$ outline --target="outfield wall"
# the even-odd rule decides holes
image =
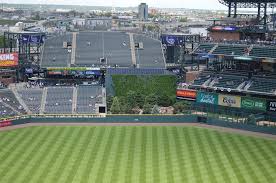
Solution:
[[[20,119],[16,119],[10,120],[12,125],[16,125],[30,123],[201,123],[211,125],[238,129],[250,131],[263,133],[276,135],[276,127],[264,127],[253,125],[239,123],[233,122],[229,122],[209,117],[202,117],[195,115],[164,115],[166,116],[160,115],[109,115],[104,118],[70,118],[66,117],[62,118],[52,117],[33,117]]]

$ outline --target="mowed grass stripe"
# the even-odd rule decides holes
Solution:
[[[133,172],[132,174],[133,170],[134,153],[136,145],[136,139],[137,127],[133,127],[131,131],[131,135],[129,147],[128,154],[128,158],[126,166],[126,170],[127,170],[125,174],[125,183],[130,183],[132,180]]]
[[[135,130],[137,130],[136,137],[136,145],[134,149],[133,164],[132,175],[135,175],[131,177],[133,178],[132,179],[131,182],[136,183],[138,183],[140,179],[140,169],[141,159],[140,155],[141,151],[141,145],[142,141],[141,143],[142,133],[142,127],[140,126]]]
[[[259,140],[255,139],[250,140],[250,141],[243,138],[242,141],[242,142],[248,151],[248,152],[250,155],[251,159],[255,164],[254,170],[255,169],[257,169],[258,175],[263,177],[263,179],[261,181],[265,181],[263,180],[264,179],[269,182],[273,182],[275,180],[273,176],[275,176],[276,167],[275,164],[275,158],[272,159],[270,155],[271,154],[268,154],[264,143],[261,144],[261,142]],[[258,158],[260,157],[264,157],[262,159]],[[273,163],[274,161],[274,165],[273,167]],[[275,156],[276,152],[274,155]]]
[[[179,127],[172,127],[172,138],[174,139],[175,151],[176,155],[176,160],[178,164],[178,171],[180,179],[180,182],[188,182],[187,173],[185,170],[185,163],[184,156],[183,149],[180,137],[178,129],[177,128]]]
[[[19,149],[27,143],[28,138],[32,138],[32,134],[34,136],[39,133],[37,132],[36,134],[34,130],[29,129],[27,130],[26,128],[26,130],[17,135],[15,135],[13,139],[6,139],[10,141],[5,141],[6,145],[3,149],[1,145],[0,158],[0,173],[1,177],[4,177],[4,175],[2,171],[4,170],[7,170],[7,168],[11,168],[14,164],[15,165],[14,159],[21,155],[21,154],[18,153],[18,149]],[[6,171],[4,172],[7,173]],[[7,134],[6,132],[5,134]],[[19,156],[16,156],[17,155]]]
[[[35,138],[41,134],[41,130],[37,128],[31,128],[23,132],[13,141],[12,146],[1,159],[1,163],[0,167],[1,173],[0,172],[1,178],[1,183],[2,181],[5,182],[6,180],[6,175],[9,174],[14,175],[13,173],[20,164],[21,161],[23,161],[23,157],[22,156],[26,154],[26,152],[30,146],[30,142],[33,142],[34,138]]]
[[[125,141],[127,140],[126,137],[126,128],[122,127],[120,129],[120,135],[118,144],[116,145],[117,147],[116,151],[114,155],[116,157],[114,163],[113,161],[113,166],[109,182],[119,182],[119,178],[120,174],[119,173],[122,168],[122,159],[123,153],[125,149],[124,148]]]
[[[248,182],[255,182],[259,183],[260,181],[257,175],[257,173],[252,167],[252,161],[248,160],[249,155],[250,156],[247,152],[248,152],[243,146],[243,144],[241,144],[241,138],[245,138],[246,137],[236,136],[232,136],[229,138],[233,140],[232,146],[233,144],[233,148],[237,151],[238,155],[239,158],[240,156],[240,160],[244,163],[241,164],[244,165],[244,172],[248,173],[244,175],[247,177],[245,178],[250,179],[246,181]],[[223,143],[229,143],[229,142],[225,136],[222,136],[222,138],[225,142]],[[254,161],[254,157],[252,160]]]
[[[196,182],[201,183],[203,182],[203,179],[200,171],[199,162],[196,152],[192,139],[191,139],[193,135],[195,129],[188,128],[184,131],[186,132],[185,138],[186,137],[187,146],[186,146],[189,150],[190,156],[191,154],[190,161],[191,159],[192,168]]]
[[[141,183],[145,183],[146,181],[146,175],[147,171],[146,166],[146,153],[147,149],[146,151],[147,135],[147,129],[146,127],[142,127],[141,130],[141,144],[140,161],[140,167],[139,182]]]
[[[158,128],[154,127],[152,127],[152,162],[153,168],[152,166],[153,172],[153,182],[161,182],[160,178],[159,163],[159,154],[158,137],[157,133]]]
[[[77,128],[70,127],[70,132],[68,133],[72,133],[72,134],[71,138],[67,140],[68,144],[68,146],[66,146],[65,150],[62,155],[62,158],[60,159],[58,167],[57,166],[56,171],[52,178],[51,182],[61,182],[61,179],[65,180],[64,179],[63,175],[67,173],[65,167],[66,169],[69,160],[70,160],[72,153],[72,151],[74,148],[79,142],[79,138],[81,135],[82,134],[81,127],[75,127]]]
[[[75,169],[75,174],[73,179],[72,182],[76,182],[77,183],[81,182],[82,176],[82,175],[85,170],[86,165],[89,160],[88,158],[90,155],[94,147],[95,141],[97,134],[98,131],[96,127],[86,127],[89,128],[89,133],[86,138],[87,138],[86,140],[87,142],[86,147],[84,151],[81,155],[82,157],[78,160],[80,161],[78,166],[76,170]]]
[[[51,152],[46,155],[44,154],[45,158],[45,162],[41,168],[44,171],[39,171],[41,172],[36,175],[38,176],[34,178],[33,182],[38,182],[40,183],[49,182],[51,175],[53,171],[53,168],[55,164],[60,157],[60,155],[63,150],[65,146],[63,142],[64,142],[65,139],[70,139],[70,135],[71,137],[72,133],[70,133],[70,127],[60,127],[61,130],[62,128],[61,137],[58,138],[60,139],[56,139],[56,142]]]
[[[218,182],[214,173],[215,173],[213,166],[215,165],[210,162],[208,154],[210,150],[213,147],[208,146],[208,144],[202,142],[206,142],[205,139],[205,137],[203,137],[203,134],[210,133],[204,129],[199,129],[199,128],[195,130],[195,136],[197,137],[198,147],[200,152],[203,159],[204,164],[204,168],[207,170],[208,182],[217,183],[219,183]],[[225,169],[222,169],[223,175],[225,179],[224,178],[225,183],[229,183],[230,182],[230,178]],[[207,140],[209,140],[208,138]],[[205,180],[206,182],[206,179]]]
[[[233,134],[218,132],[213,130],[191,127],[34,127],[5,132],[10,137],[6,139],[9,145],[5,145],[6,149],[0,149],[0,182],[11,183],[37,182],[41,183],[64,182],[80,182],[84,183],[91,182],[123,182],[127,183],[138,182],[207,182],[213,183],[224,182],[236,183],[243,182],[271,182],[275,182],[276,159],[274,157],[276,149],[276,143],[273,141]],[[201,178],[195,177],[201,174]]]
[[[170,183],[176,182],[174,180],[174,173],[172,164],[171,149],[169,140],[168,135],[168,128],[166,127],[162,127],[163,139],[163,150],[165,154],[166,169],[167,177],[167,181]]]
[[[74,148],[77,150],[75,155],[72,159],[73,163],[74,162],[72,166],[71,165],[71,170],[70,170],[65,182],[68,183],[73,181],[80,164],[81,164],[82,161],[85,153],[87,149],[89,143],[91,139],[90,138],[93,133],[93,129],[84,127],[82,130],[82,134],[83,134],[80,138],[80,143]]]
[[[187,175],[187,182],[196,182],[196,179],[195,174],[192,167],[194,162],[192,159],[192,154],[190,152],[190,147],[188,145],[188,141],[187,143],[186,137],[188,134],[187,132],[188,128],[178,128],[177,126],[177,129],[179,136],[181,140],[182,149],[183,153],[184,162],[185,162],[183,171],[185,171],[185,175]]]
[[[79,132],[79,136],[78,134],[77,138],[74,143],[74,147],[73,145],[70,151],[72,152],[67,156],[65,162],[62,167],[63,171],[60,177],[59,181],[62,182],[67,182],[68,180],[68,176],[70,176],[70,172],[72,169],[77,159],[79,154],[78,154],[82,144],[84,143],[86,135],[89,131],[89,129],[85,127],[80,127]]]
[[[225,153],[219,152],[218,149],[222,150],[223,149],[218,142],[215,136],[211,134],[215,133],[212,131],[207,131],[203,136],[203,140],[205,137],[205,141],[206,145],[208,145],[210,152],[210,154],[209,154],[212,158],[212,166],[216,167],[216,169],[213,169],[215,175],[218,180],[218,182],[224,181],[224,179],[229,179],[230,182],[239,182],[238,178],[237,180],[237,175],[235,170],[236,168],[235,164],[231,164],[233,163],[233,159],[232,158],[227,156],[225,160],[224,160],[222,156],[225,156]],[[227,170],[230,173],[226,174]],[[220,177],[219,177],[216,175],[220,175]],[[225,166],[228,165],[227,167]],[[228,177],[226,176],[229,175]]]
[[[26,146],[27,147],[24,152],[24,149],[21,149],[22,154],[21,154],[20,158],[16,163],[19,165],[12,169],[14,171],[10,171],[13,173],[7,174],[7,177],[6,182],[10,183],[11,182],[17,182],[18,178],[24,173],[25,166],[27,166],[30,161],[36,154],[36,153],[42,146],[45,142],[44,140],[50,133],[50,129],[46,129],[48,130],[42,130],[40,134],[35,137],[36,140],[34,142],[34,138],[32,139],[28,139]],[[40,129],[42,129],[41,127]]]
[[[116,132],[113,137],[112,142],[111,144],[109,153],[108,158],[106,161],[106,163],[105,170],[102,172],[103,176],[102,176],[103,178],[101,182],[112,182],[113,180],[111,179],[112,173],[114,166],[115,160],[119,158],[117,157],[121,154],[119,153],[117,153],[118,145],[120,143],[121,137],[123,133],[123,127],[121,127],[117,126],[119,127],[114,127]],[[118,165],[117,168],[119,168]]]
[[[0,143],[1,151],[6,150],[7,146],[9,146],[11,141],[19,134],[15,131],[4,131],[0,132],[0,140],[1,138]],[[26,130],[21,133],[21,134],[25,132],[26,132]]]
[[[91,182],[90,179],[91,172],[93,171],[94,162],[95,162],[97,156],[99,151],[99,147],[102,145],[104,136],[107,130],[106,129],[108,128],[100,127],[96,127],[96,131],[98,132],[95,139],[90,151],[90,153],[87,160],[88,160],[84,170],[82,174],[82,177],[80,182],[83,183]]]
[[[127,165],[126,167],[128,160],[128,153],[130,145],[131,140],[132,130],[129,128],[125,128],[124,126],[125,132],[125,137],[122,149],[123,149],[122,153],[121,154],[121,160],[120,167],[117,172],[114,172],[119,175],[115,175],[118,177],[117,180],[118,183],[122,183],[125,182],[126,175],[127,169]],[[116,181],[113,182],[116,183]],[[115,168],[115,165],[114,166]]]
[[[116,139],[116,134],[117,132],[116,127],[111,127],[111,130],[107,139],[108,139],[107,143],[105,144],[104,151],[100,158],[101,159],[101,163],[98,165],[100,165],[97,171],[96,177],[96,181],[95,182],[99,183],[103,182],[104,175],[106,168],[110,153],[113,149],[113,141],[115,137]]]
[[[196,129],[192,129],[188,130],[191,132],[190,138],[193,145],[194,152],[196,156],[197,157],[195,161],[197,165],[198,169],[198,173],[200,174],[202,180],[208,182],[210,182],[210,175],[208,173],[209,167],[206,166],[204,158],[202,155],[202,148],[199,143],[199,139],[198,135],[201,134],[197,132],[201,129],[197,128],[194,128]]]
[[[75,129],[73,133],[71,127],[64,127],[64,131],[63,132],[65,137],[61,139],[60,140],[59,144],[60,144],[59,148],[57,148],[56,155],[55,154],[53,158],[51,158],[51,164],[47,163],[51,166],[48,166],[48,171],[42,174],[41,174],[40,178],[41,180],[42,178],[41,183],[46,182],[53,182],[57,173],[58,168],[59,168],[64,155],[68,149],[67,147],[71,145],[71,140],[73,140],[74,136],[74,134],[78,131],[76,130]],[[42,175],[45,174],[45,176]],[[63,128],[62,126],[61,128]]]
[[[212,134],[212,139],[215,144],[219,144],[219,146],[221,147],[217,148],[218,152],[218,155],[223,156],[227,159],[231,166],[238,180],[238,182],[246,182],[246,181],[243,175],[242,169],[243,168],[239,166],[242,164],[240,160],[237,156],[236,150],[232,147],[232,140],[230,145],[225,143],[222,139],[222,136],[226,134],[224,134],[220,134],[219,132],[215,132],[215,130]],[[227,134],[228,139],[231,140],[229,137],[231,136]],[[222,160],[223,162],[223,159]]]
[[[36,153],[28,163],[22,172],[22,176],[17,180],[18,182],[27,183],[32,182],[32,180],[39,172],[44,170],[40,169],[44,162],[42,161],[46,159],[45,156],[46,156],[50,153],[45,154],[45,152],[48,152],[53,151],[54,148],[53,147],[55,144],[58,138],[61,136],[62,128],[56,129],[58,128],[55,128],[50,136],[49,137],[45,139],[45,144],[44,142],[40,148],[41,149],[37,149]]]
[[[153,163],[152,157],[153,157],[152,153],[153,153],[152,147],[153,149],[152,130],[153,127],[146,127],[147,134],[146,141],[147,139],[146,148],[146,172],[147,170],[146,177],[146,181],[151,183],[152,181],[153,183],[153,170],[154,172]]]

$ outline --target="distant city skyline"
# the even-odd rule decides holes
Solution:
[[[73,0],[23,0],[25,1],[19,0],[1,0],[0,2],[3,3],[27,4],[47,4],[68,5],[78,5],[99,6],[105,6],[126,7],[133,7],[137,6],[142,2],[146,3],[150,6],[148,7],[167,8],[180,8],[201,9],[219,10],[223,9],[226,10],[226,7],[222,5],[217,1],[219,0],[169,0],[171,1],[163,0],[130,0],[132,1],[126,0],[77,0],[79,1]]]

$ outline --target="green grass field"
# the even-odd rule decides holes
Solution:
[[[238,182],[255,183],[276,182],[276,141],[219,132],[213,130],[193,127],[31,127],[7,132],[0,132],[0,183],[68,183],[72,182],[79,183],[93,183],[110,182],[114,183],[147,182],[174,182],[178,183],[189,182],[231,183]]]

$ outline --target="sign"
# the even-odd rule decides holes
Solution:
[[[0,128],[10,126],[12,125],[12,122],[10,121],[0,121]]]
[[[17,66],[18,64],[18,53],[6,53],[4,54],[0,54],[0,67],[6,67]]]
[[[208,104],[217,105],[218,103],[218,95],[214,93],[208,93],[202,92],[198,92],[197,94],[196,101],[199,103],[204,103]]]
[[[196,91],[194,90],[190,90],[178,89],[176,93],[177,98],[184,99],[196,100]]]
[[[234,107],[239,108],[241,107],[241,97],[237,96],[227,95],[219,95],[219,97],[218,104],[222,106],[230,107]]]
[[[22,41],[21,39],[22,43],[28,44],[26,43],[33,43],[37,44],[46,42],[45,41],[45,37],[46,39],[45,35],[35,35],[27,34],[23,34],[22,37]]]
[[[276,101],[268,101],[267,104],[267,111],[272,112],[276,112]]]
[[[257,110],[266,111],[266,100],[262,99],[251,98],[247,97],[242,97],[241,102],[241,107],[247,109]]]

